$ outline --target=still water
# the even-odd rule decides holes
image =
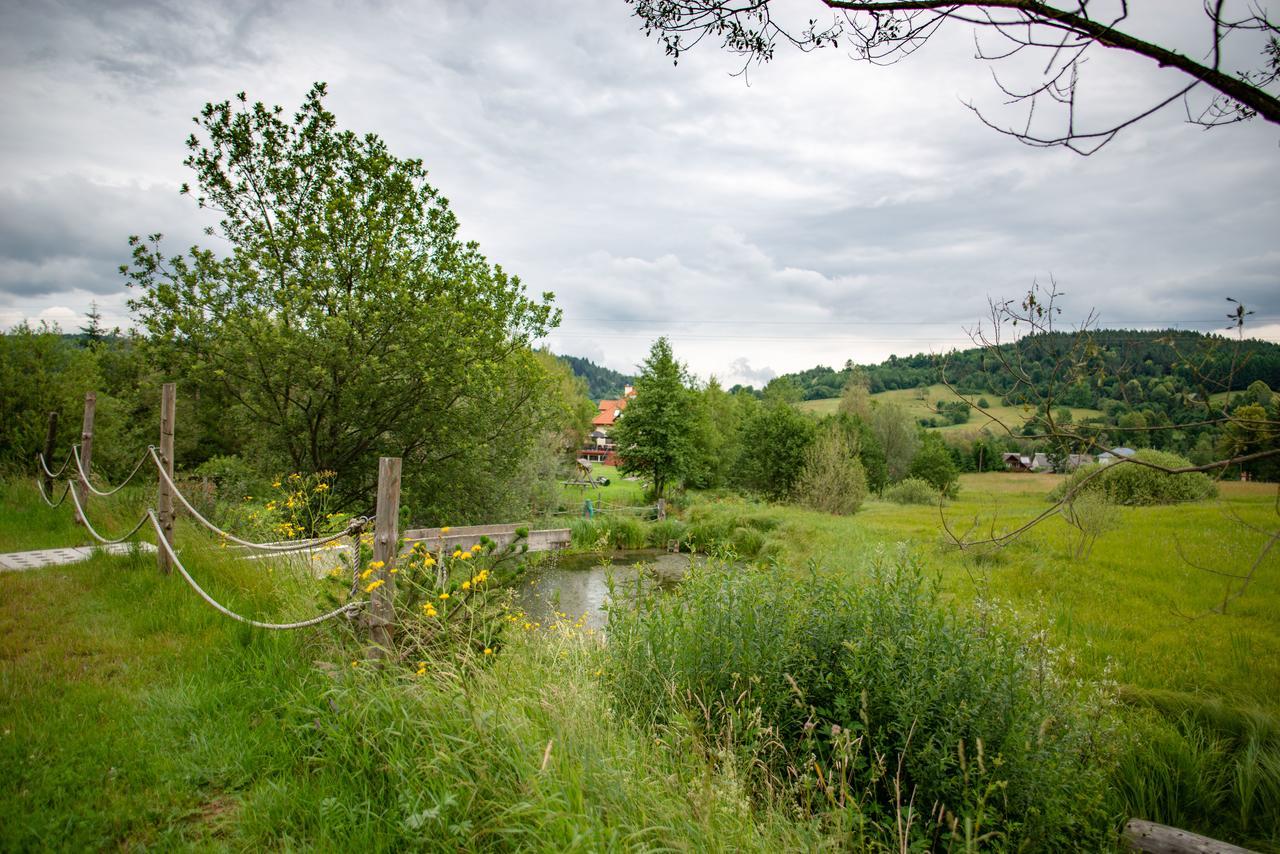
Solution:
[[[585,614],[585,626],[601,631],[607,623],[606,605],[609,597],[609,580],[611,575],[616,594],[622,596],[636,589],[637,582],[647,589],[655,586],[665,588],[677,582],[690,565],[690,555],[664,553],[654,550],[615,552],[608,563],[601,564],[598,556],[589,554],[561,556],[554,561],[531,571],[516,586],[516,602],[532,620],[546,624],[555,620],[557,612],[564,613],[573,621]]]

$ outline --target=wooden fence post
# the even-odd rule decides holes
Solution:
[[[57,411],[49,411],[48,428],[43,453],[46,466],[53,466],[53,461],[52,457],[56,441],[57,426],[59,416]],[[52,498],[54,485],[52,477],[45,473],[43,474],[46,491]]]
[[[174,475],[174,437],[176,406],[176,383],[165,383],[162,387],[160,423],[160,438],[158,450],[161,464],[171,480]],[[162,534],[167,542],[172,546],[174,541],[174,527],[173,494],[164,476],[158,473],[157,515]],[[161,546],[157,550],[157,561],[160,572],[167,575],[172,572],[172,564],[165,549]]]
[[[369,584],[376,584],[371,592],[367,616],[371,644],[370,655],[374,658],[386,658],[392,656],[394,637],[394,610],[395,576],[392,572],[399,549],[398,521],[402,458],[382,457],[379,461],[373,552],[375,564],[380,562]]]
[[[81,505],[86,504],[88,499],[87,476],[91,469],[93,444],[94,421],[96,409],[96,392],[88,391],[85,396],[84,411],[80,441],[80,461],[84,474],[77,476],[77,491]],[[81,518],[81,514],[77,511],[76,516],[78,522],[83,524],[85,520]]]

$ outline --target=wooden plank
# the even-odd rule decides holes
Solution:
[[[1255,854],[1248,849],[1172,827],[1140,819],[1132,819],[1127,822],[1122,835],[1123,840],[1131,850],[1156,854]]]
[[[176,407],[176,383],[164,383],[162,387],[160,421],[160,433],[158,451],[161,462],[170,479],[174,478],[174,438]],[[174,542],[174,497],[164,476],[158,473],[157,517],[163,536],[171,546]],[[172,570],[172,565],[165,548],[158,548],[157,553],[157,562],[160,573],[168,575]]]
[[[80,446],[80,459],[83,470],[86,476],[91,471],[94,423],[96,408],[96,392],[90,391],[85,394],[84,410]],[[86,477],[78,475],[75,487],[82,506],[87,504],[89,494]],[[76,515],[76,521],[80,523],[84,522],[77,510]]]
[[[371,643],[370,654],[372,658],[387,658],[393,655],[395,575],[391,573],[399,550],[398,523],[402,459],[383,457],[379,461],[379,470],[376,502],[373,556],[375,564],[380,563],[372,577],[372,582],[382,581],[371,591],[367,617]]]
[[[438,528],[408,530],[404,536],[409,547],[418,542],[424,543],[433,553],[451,552],[456,549],[467,550],[480,543],[482,537],[487,537],[500,549],[516,541],[516,529],[523,526],[515,524],[499,525],[451,527],[446,534]],[[553,551],[565,548],[571,543],[571,530],[567,528],[557,529],[529,530],[527,541],[530,552]]]

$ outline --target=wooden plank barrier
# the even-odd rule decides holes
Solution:
[[[411,529],[405,532],[404,537],[409,547],[418,542],[423,542],[430,550],[450,552],[456,549],[467,550],[480,542],[482,537],[488,537],[500,549],[515,541],[515,529],[527,526],[512,524],[464,526],[450,527],[447,533],[440,528]],[[558,529],[528,530],[527,542],[530,552],[553,551],[565,548],[571,543],[571,530],[567,528]]]
[[[1131,850],[1153,854],[1255,854],[1248,849],[1172,827],[1140,819],[1131,819],[1126,824],[1121,838]]]

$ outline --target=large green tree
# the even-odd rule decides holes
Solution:
[[[695,462],[694,432],[695,400],[687,370],[675,359],[668,339],[662,337],[655,341],[635,383],[636,397],[629,403],[617,425],[614,433],[621,469],[626,474],[642,474],[651,481],[655,495],[661,499],[667,486],[687,476]]]
[[[196,247],[173,257],[162,253],[160,235],[132,239],[134,263],[121,269],[138,292],[131,304],[148,335],[153,357],[199,389],[216,385],[232,403],[226,417],[236,420],[244,451],[264,464],[305,472],[334,470],[339,502],[357,506],[368,501],[380,454],[404,456],[406,486],[420,510],[471,517],[487,512],[473,490],[517,463],[554,416],[543,403],[552,381],[528,345],[559,322],[549,292],[532,300],[519,282],[458,237],[458,222],[445,199],[429,183],[421,160],[395,157],[378,136],[342,130],[324,104],[325,85],[316,83],[295,115],[238,97],[203,107],[187,144],[194,183],[181,189],[219,219],[207,232],[218,239],[218,250]]]

